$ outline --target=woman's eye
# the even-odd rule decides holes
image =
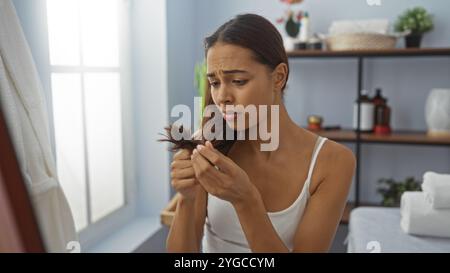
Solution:
[[[245,85],[248,81],[246,80],[233,80],[233,83],[239,86],[241,86]]]
[[[217,87],[219,84],[219,82],[215,81],[214,82],[210,82],[211,87]]]

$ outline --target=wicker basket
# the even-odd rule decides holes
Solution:
[[[391,35],[387,35],[372,33],[348,33],[334,36],[330,36],[325,38],[325,42],[327,46],[328,50],[336,51],[341,50],[359,50],[382,49],[390,49],[395,48],[397,40],[397,36]]]

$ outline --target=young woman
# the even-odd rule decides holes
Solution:
[[[167,240],[168,252],[324,252],[329,250],[344,209],[355,166],[354,154],[347,147],[321,137],[296,125],[289,116],[283,102],[283,94],[289,74],[288,61],[279,32],[270,22],[258,15],[240,15],[224,24],[212,36],[205,38],[205,50],[209,87],[205,104],[214,105],[223,112],[224,122],[236,131],[236,115],[225,112],[226,106],[233,105],[279,105],[279,145],[275,151],[261,151],[260,146],[264,141],[260,139],[229,141],[175,141],[177,152],[174,156],[171,166],[172,185],[180,195],[175,215]]]

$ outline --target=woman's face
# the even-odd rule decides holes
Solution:
[[[260,105],[265,105],[269,106],[277,103],[277,97],[282,92],[276,92],[276,85],[273,79],[273,71],[267,66],[257,62],[251,50],[239,46],[223,43],[217,43],[207,51],[207,72],[212,98],[215,104],[221,111],[225,120],[230,127],[236,130],[244,130],[254,126],[258,123],[258,118],[249,119],[249,112],[245,113],[245,127],[237,126],[237,120],[241,114],[239,110],[229,113],[226,106],[236,106],[240,105],[244,107],[255,105],[257,113]],[[267,117],[262,117],[260,121],[265,121]],[[270,107],[267,111],[270,112]]]

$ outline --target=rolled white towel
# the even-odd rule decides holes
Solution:
[[[439,209],[450,208],[450,174],[440,174],[433,172],[426,172],[423,177],[422,189],[425,194],[426,200],[431,204],[434,209]]]
[[[401,214],[401,220],[400,225],[403,231],[410,234],[443,237],[450,237],[450,209],[446,209],[434,210],[425,199],[425,193],[417,191],[419,192],[404,192],[401,198],[401,206],[400,210]]]

